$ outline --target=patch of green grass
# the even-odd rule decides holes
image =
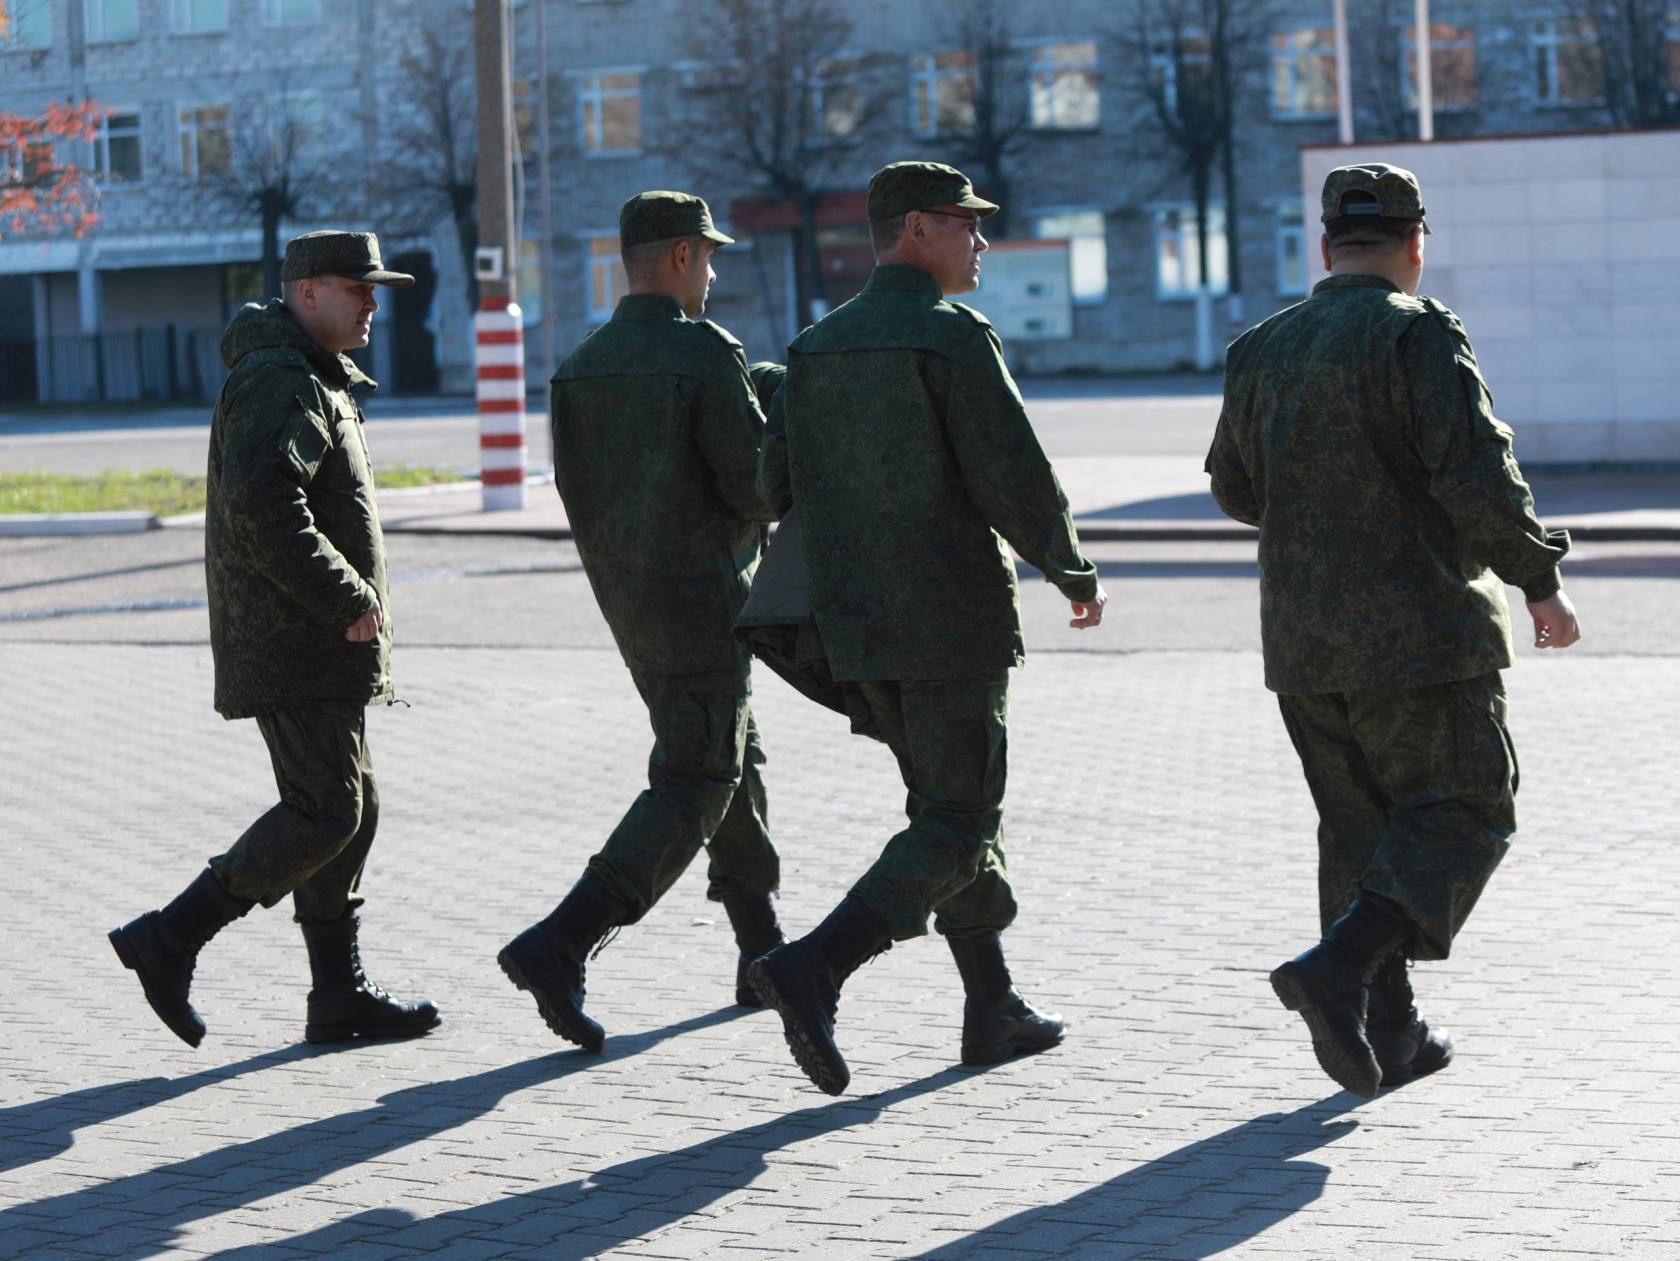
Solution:
[[[38,471],[26,473],[0,473],[0,513],[40,513],[150,511],[165,516],[196,512],[205,508],[205,478],[158,469],[138,472],[107,471],[93,476],[51,474]]]
[[[90,477],[39,472],[0,474],[0,513],[42,513],[150,511],[164,517],[204,511],[206,500],[206,480],[204,476],[182,474],[160,469],[136,472],[108,471]],[[470,486],[453,470],[397,465],[375,474],[376,488],[387,489],[459,482]]]
[[[377,489],[392,489],[407,488],[465,481],[461,474],[453,470],[440,468],[414,467],[400,463],[375,471],[374,480]]]

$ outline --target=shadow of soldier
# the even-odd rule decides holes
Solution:
[[[768,1153],[869,1122],[891,1107],[965,1078],[966,1070],[949,1069],[873,1097],[821,1105],[677,1151],[633,1160],[577,1181],[420,1219],[400,1209],[376,1209],[273,1244],[246,1245],[214,1254],[208,1261],[257,1261],[327,1253],[349,1260],[457,1249],[464,1255],[531,1256],[547,1261],[582,1261],[696,1215],[769,1171]],[[1107,1245],[1150,1243],[1169,1248],[1174,1259],[1206,1257],[1255,1236],[1319,1197],[1329,1169],[1293,1159],[1350,1132],[1354,1122],[1332,1123],[1362,1101],[1346,1093],[1288,1114],[1268,1114],[1141,1166],[1057,1205],[1036,1207],[922,1254],[918,1261],[936,1261],[969,1256],[1037,1255],[1088,1239]],[[760,1237],[771,1203],[751,1206],[753,1225],[732,1229],[727,1207],[708,1222],[720,1246],[735,1234]],[[1030,1237],[1032,1244],[1011,1254],[1008,1243]],[[936,1191],[928,1206],[948,1220],[951,1210],[938,1207]],[[800,1204],[796,1188],[787,1197]]]
[[[71,1147],[76,1131],[182,1097],[194,1091],[281,1064],[291,1063],[319,1054],[318,1049],[302,1043],[177,1078],[156,1077],[100,1085],[0,1109],[0,1174],[54,1157]]]
[[[1254,1238],[1320,1197],[1330,1170],[1324,1165],[1295,1159],[1355,1131],[1358,1122],[1342,1115],[1364,1102],[1348,1092],[1285,1114],[1268,1114],[1182,1148],[1056,1204],[1031,1208],[906,1260],[911,1261],[957,1261],[961,1258],[1037,1254],[1053,1250],[1059,1257],[1147,1256],[1150,1247],[1162,1249],[1176,1261],[1197,1261]]]
[[[768,1172],[767,1154],[870,1122],[893,1106],[970,1078],[973,1070],[950,1068],[873,1096],[825,1103],[671,1152],[637,1158],[582,1179],[422,1219],[400,1209],[373,1210],[273,1244],[246,1245],[211,1255],[205,1261],[255,1261],[306,1254],[380,1257],[418,1255],[459,1241],[470,1255],[477,1244],[495,1244],[486,1254],[500,1256],[507,1247],[528,1247],[544,1261],[579,1261],[697,1214]],[[717,1218],[720,1240],[728,1237],[727,1210]]]
[[[370,1108],[326,1118],[164,1166],[0,1210],[0,1256],[57,1255],[93,1246],[103,1261],[135,1261],[172,1249],[177,1229],[302,1186],[467,1123],[495,1109],[507,1095],[599,1065],[603,1057],[567,1050],[462,1078],[422,1084],[386,1095]],[[746,1009],[730,1006],[654,1030],[613,1037],[605,1058],[608,1062],[647,1050],[670,1038],[737,1019]],[[319,1053],[310,1048],[294,1057]]]

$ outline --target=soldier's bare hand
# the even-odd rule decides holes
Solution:
[[[1536,648],[1566,648],[1581,639],[1576,610],[1569,598],[1561,589],[1553,595],[1543,600],[1528,602],[1527,606],[1534,623]]]
[[[1094,599],[1087,603],[1071,602],[1074,617],[1070,624],[1073,629],[1084,629],[1097,626],[1101,623],[1108,597],[1099,583]]]
[[[346,639],[353,643],[364,643],[373,640],[378,634],[382,624],[382,611],[379,605],[375,606],[344,632]]]

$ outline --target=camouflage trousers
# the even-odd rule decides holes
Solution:
[[[647,914],[705,846],[710,856],[708,898],[717,901],[736,894],[771,893],[779,887],[779,859],[768,832],[766,795],[762,777],[765,757],[750,703],[750,680],[745,669],[701,675],[632,674],[647,708],[656,739],[648,766],[649,788],[640,794],[587,869],[632,911],[631,923]]]
[[[1409,951],[1416,959],[1444,959],[1514,835],[1518,765],[1506,724],[1507,704],[1501,675],[1497,672],[1458,682],[1400,690],[1279,696],[1280,708],[1319,813],[1319,883],[1321,927],[1326,930],[1363,891],[1380,895],[1402,906],[1416,930]]]
[[[378,797],[365,730],[365,706],[358,703],[314,703],[258,713],[256,720],[270,753],[281,801],[252,824],[227,852],[209,860],[221,886],[229,893],[271,907],[291,893],[296,921],[303,923],[339,919],[364,901],[357,889],[378,822]]]
[[[890,840],[877,861],[850,891],[876,913],[896,941],[926,934],[929,914],[936,914],[935,928],[944,935],[961,938],[1007,928],[1015,919],[1016,905],[1007,872],[1002,831],[1002,812],[1007,766],[1008,673],[975,678],[932,681],[885,681],[848,684],[862,695],[873,721],[873,734],[883,738],[897,758],[908,793],[906,809],[910,825]]]

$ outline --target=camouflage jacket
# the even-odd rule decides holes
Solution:
[[[931,275],[907,266],[877,266],[864,292],[801,334],[791,347],[787,379],[771,405],[759,488],[780,512],[797,505],[817,624],[836,681],[975,677],[1024,660],[1015,569],[1004,539],[1073,601],[1089,600],[1097,589],[1096,569],[1081,554],[1061,486],[1035,435],[989,322],[969,307],[945,301]]]
[[[390,699],[391,625],[384,551],[360,409],[347,391],[352,384],[372,384],[349,359],[317,346],[277,301],[242,307],[222,337],[221,355],[230,372],[214,407],[209,450],[205,546],[216,709],[231,720],[279,707],[315,701],[367,702]],[[377,604],[385,611],[377,639],[353,645],[343,632]]]
[[[551,386],[551,423],[557,483],[587,576],[625,661],[633,670],[665,674],[706,672],[743,667],[750,656],[733,638],[732,620],[746,598],[771,514],[753,484],[764,425],[740,344],[716,324],[688,319],[675,299],[659,295],[630,295],[621,299],[612,319],[585,339],[558,368]]]
[[[1227,515],[1260,527],[1262,630],[1268,688],[1284,693],[1398,689],[1462,680],[1510,665],[1512,636],[1502,579],[1538,600],[1558,590],[1557,564],[1570,546],[1567,533],[1544,531],[1512,453],[1511,430],[1493,416],[1491,397],[1461,323],[1434,299],[1409,297],[1382,277],[1350,275],[1323,280],[1307,301],[1280,312],[1243,335],[1228,351],[1223,410],[1206,466],[1215,496]]]

